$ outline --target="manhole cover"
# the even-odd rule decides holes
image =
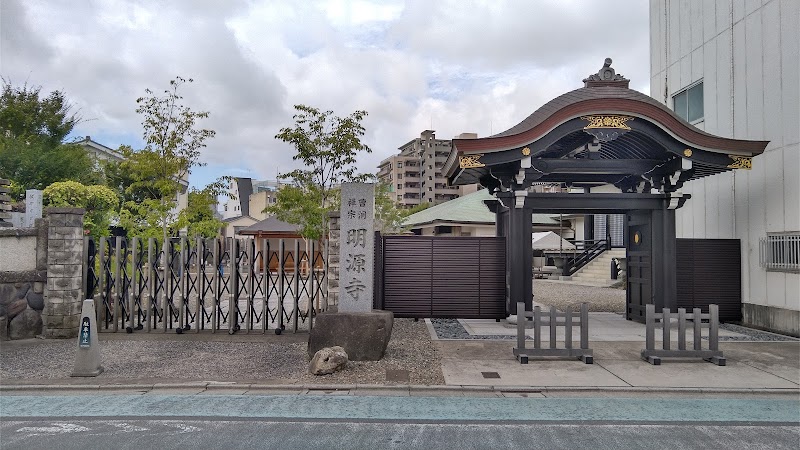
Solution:
[[[410,374],[408,370],[396,369],[386,369],[386,381],[397,382],[410,382]]]
[[[482,375],[484,379],[499,379],[500,377],[499,373],[497,372],[481,372]]]

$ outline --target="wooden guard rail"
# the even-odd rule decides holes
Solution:
[[[646,307],[646,349],[641,352],[641,357],[653,365],[660,365],[662,357],[701,357],[705,360],[721,366],[726,366],[726,360],[719,348],[719,309],[717,304],[709,304],[709,314],[702,314],[700,308],[694,308],[692,313],[686,313],[686,308],[679,308],[677,313],[671,313],[669,308],[664,308],[662,313],[655,313],[655,305],[649,304]],[[678,350],[671,349],[672,318],[677,318],[678,332]],[[687,323],[690,319],[693,323],[693,349],[686,349],[686,343]],[[662,349],[656,349],[655,342],[655,330],[657,326],[656,320],[660,320],[660,325],[662,329]],[[708,349],[702,349],[702,328],[708,328]]]
[[[556,308],[551,305],[549,315],[543,315],[540,307],[536,305],[532,311],[525,311],[524,302],[517,302],[517,346],[512,350],[521,364],[527,364],[529,357],[553,356],[570,357],[576,357],[588,364],[593,364],[593,352],[588,346],[588,304],[584,302],[581,306],[578,321],[575,321],[571,308],[567,308],[565,312],[557,312]],[[572,326],[580,326],[580,348],[573,348],[572,337]],[[542,348],[541,337],[541,327],[549,327],[549,348]],[[557,348],[556,331],[559,326],[564,327],[564,348]],[[525,330],[530,328],[534,329],[534,348],[526,348],[526,335]],[[529,322],[528,318],[534,319]]]

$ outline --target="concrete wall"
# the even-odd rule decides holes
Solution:
[[[800,164],[800,42],[797,32],[800,27],[800,3],[795,0],[727,0],[694,2],[674,0],[651,0],[651,96],[672,107],[672,96],[684,88],[702,80],[704,87],[704,119],[693,125],[710,133],[733,138],[771,141],[765,153],[754,158],[752,171],[739,170],[687,183],[683,191],[693,196],[677,214],[677,237],[700,238],[736,238],[742,241],[742,294],[746,322],[764,328],[791,333],[786,321],[778,321],[775,314],[747,313],[764,310],[753,305],[779,309],[793,323],[800,317],[800,273],[768,272],[759,265],[759,239],[770,233],[800,232],[800,178],[796,175]]]
[[[47,238],[48,224],[46,220],[38,219],[34,228],[0,228],[0,301],[0,340],[31,338],[42,333],[42,323],[41,312],[44,307],[44,290],[47,273]]]

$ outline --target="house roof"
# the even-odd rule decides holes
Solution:
[[[300,225],[292,224],[279,220],[273,216],[271,216],[264,220],[258,222],[240,231],[241,234],[276,233],[286,233],[297,234],[300,229]]]
[[[122,154],[117,151],[110,148],[97,142],[92,140],[90,136],[85,136],[83,140],[78,142],[77,143],[85,148],[91,148],[94,152],[105,155],[106,158],[116,161],[122,161],[124,158]]]
[[[403,224],[405,226],[411,226],[428,224],[436,222],[479,224],[495,224],[495,216],[483,202],[494,198],[485,188],[472,193],[428,208],[407,217]],[[558,221],[554,219],[548,214],[533,214],[533,224],[550,224],[557,225]]]
[[[223,222],[230,223],[235,222],[241,220],[248,219],[254,222],[258,220],[248,215],[241,215],[239,216],[223,219],[222,220]]]
[[[565,250],[572,251],[576,249],[575,245],[564,239],[559,237],[556,233],[550,231],[546,232],[536,232],[532,233],[532,248],[535,250]]]

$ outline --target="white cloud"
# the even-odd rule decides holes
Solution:
[[[633,0],[596,2],[578,1],[407,1],[330,0],[313,2],[265,1],[83,1],[4,0],[0,5],[0,75],[16,84],[27,81],[48,90],[63,89],[87,120],[76,133],[102,138],[107,145],[137,144],[141,129],[135,103],[146,87],[160,92],[176,74],[196,79],[183,93],[188,106],[212,113],[203,125],[218,131],[203,155],[209,166],[198,173],[195,184],[207,183],[215,175],[249,173],[259,177],[274,177],[277,170],[294,168],[292,148],[273,139],[280,127],[291,125],[292,105],[306,104],[345,115],[357,109],[368,110],[366,142],[375,152],[359,157],[360,171],[370,172],[401,145],[432,126],[439,137],[450,138],[461,132],[476,132],[483,136],[510,128],[551,98],[581,86],[581,78],[598,70],[606,56],[614,58],[614,67],[632,80],[632,87],[646,91],[649,75],[647,2]]]

